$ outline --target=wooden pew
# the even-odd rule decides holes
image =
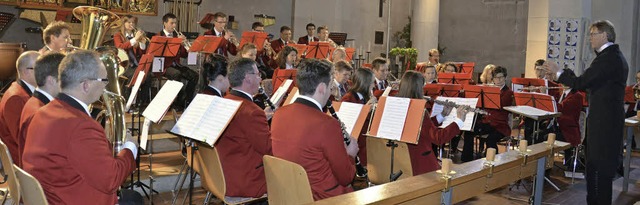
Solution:
[[[346,194],[314,202],[314,204],[435,204],[453,204],[504,186],[510,183],[539,173],[535,179],[534,204],[541,204],[542,188],[544,181],[544,170],[552,167],[553,153],[570,148],[570,144],[564,142],[556,141],[552,150],[545,142],[527,147],[530,151],[526,157],[513,150],[496,155],[496,159],[492,168],[484,165],[484,159],[477,160],[452,166],[452,170],[456,171],[449,180],[445,180],[440,174],[433,172],[411,177]]]

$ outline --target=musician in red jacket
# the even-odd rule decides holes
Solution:
[[[342,131],[339,122],[322,111],[331,93],[332,81],[332,64],[326,60],[306,59],[301,63],[296,77],[299,87],[300,95],[293,104],[280,108],[274,116],[272,123],[272,143],[274,156],[296,163],[302,166],[307,173],[313,194],[314,200],[318,200],[354,191],[350,186],[355,176],[354,157],[358,151],[358,146],[355,139],[351,138],[351,143],[345,147]]]
[[[253,96],[258,93],[261,78],[255,61],[247,58],[241,58],[230,63],[228,77],[232,88],[225,98],[242,102],[241,106],[215,145],[218,150],[225,177],[226,189],[227,196],[240,197],[259,197],[263,195],[267,192],[266,182],[262,160],[262,156],[271,154],[271,143],[269,127],[267,121],[273,113],[269,108],[263,110],[257,105],[253,103]]]
[[[144,53],[147,47],[147,43],[146,33],[141,30],[137,30],[136,27],[138,19],[130,15],[125,15],[121,17],[123,24],[120,28],[120,32],[114,33],[113,38],[115,47],[123,50],[127,54],[128,58],[128,66],[124,74],[126,77],[131,78],[135,69],[138,65],[140,59]]]
[[[294,43],[291,39],[292,35],[291,28],[287,26],[282,26],[280,29],[280,38],[272,41],[270,42],[271,48],[272,48],[275,55],[281,55],[278,53],[283,50],[285,46],[289,44],[293,44]]]
[[[374,74],[375,78],[373,90],[373,93],[376,98],[378,98],[382,95],[389,84],[387,80],[387,76],[389,75],[389,70],[388,63],[387,59],[379,57],[372,61],[372,70]]]
[[[306,26],[307,35],[303,36],[299,38],[297,43],[299,44],[303,44],[308,45],[310,41],[311,42],[315,42],[319,41],[318,37],[317,37],[314,35],[316,28],[315,24],[311,23],[308,23]]]
[[[358,68],[354,73],[353,81],[354,85],[350,88],[344,96],[342,96],[342,102],[348,102],[362,104],[375,104],[377,101],[372,92],[372,88],[374,87],[374,73],[369,69]],[[358,139],[359,150],[358,156],[362,165],[366,166],[367,162],[366,143],[366,137],[363,133]],[[368,130],[368,119],[363,125],[363,130]],[[369,116],[367,119],[371,118]]]
[[[107,72],[97,53],[93,51],[75,51],[66,56],[60,64],[59,76],[61,92],[55,99],[40,109],[33,117],[27,132],[27,137],[22,162],[24,170],[33,175],[41,184],[49,204],[123,204],[123,200],[143,200],[139,194],[135,195],[137,199],[125,199],[122,196],[119,203],[116,194],[119,187],[135,169],[135,158],[138,147],[129,135],[124,143],[123,148],[114,158],[113,149],[106,137],[103,127],[89,115],[88,105],[98,100],[107,84]]]
[[[228,22],[227,15],[222,12],[218,12],[213,15],[213,28],[205,32],[204,35],[212,35],[224,38],[218,47],[217,53],[226,57],[228,57],[228,54],[237,55],[238,49],[237,47],[239,42],[233,33],[228,31],[225,29]]]
[[[221,55],[215,54],[210,57],[211,61],[203,64],[203,78],[207,80],[208,84],[203,88],[201,89],[203,94],[214,95],[214,96],[223,97],[228,90],[230,86],[229,80],[227,77],[227,65],[228,67],[227,59]]]
[[[19,150],[19,159],[24,151],[24,145],[26,138],[26,131],[32,117],[38,109],[49,103],[60,91],[58,77],[58,67],[65,55],[57,52],[49,52],[49,53],[41,57],[36,61],[34,70],[37,87],[33,93],[33,95],[26,103],[21,113],[19,130],[17,139]],[[20,164],[22,161],[16,161],[15,164]]]
[[[182,81],[187,83],[183,86],[174,103],[175,108],[179,110],[184,109],[193,98],[198,77],[198,75],[194,70],[180,64],[180,58],[186,58],[188,54],[187,50],[184,46],[187,40],[185,36],[176,31],[177,23],[177,18],[173,13],[168,13],[163,16],[163,30],[156,35],[165,37],[180,38],[184,41],[180,46],[178,53],[176,57],[166,57],[164,63],[164,76],[171,80]]]
[[[463,125],[463,121],[468,111],[468,107],[462,106],[457,109],[456,117],[452,123],[443,129],[437,128],[444,120],[444,116],[448,116],[452,109],[450,106],[445,106],[441,114],[429,118],[430,114],[426,111],[421,130],[419,140],[417,145],[412,144],[408,144],[409,153],[414,176],[440,169],[437,158],[432,149],[432,144],[441,145],[445,144],[458,134],[460,133],[460,129]],[[423,99],[423,87],[425,80],[422,74],[416,71],[407,71],[403,76],[399,91],[396,97],[402,97],[416,99]]]
[[[557,118],[553,125],[554,130],[557,135],[557,139],[570,143],[572,147],[564,152],[565,163],[568,167],[572,167],[573,160],[571,160],[573,153],[573,149],[581,143],[581,135],[579,123],[580,114],[582,110],[582,103],[584,100],[584,93],[578,91],[570,88],[565,90],[558,102],[557,107],[558,112],[562,113],[560,117]]]
[[[17,61],[17,80],[11,84],[11,85],[0,99],[0,138],[7,146],[11,155],[12,159],[15,164],[20,164],[18,138],[19,125],[22,111],[26,103],[31,96],[35,88],[36,83],[34,75],[34,67],[36,59],[41,55],[35,51],[28,51],[21,54]]]
[[[487,112],[491,115],[483,116],[481,120],[477,121],[474,128],[474,132],[466,132],[464,136],[464,145],[461,160],[464,162],[471,161],[475,158],[473,155],[474,136],[479,135],[488,134],[486,141],[487,148],[494,148],[498,151],[497,142],[504,137],[509,137],[511,134],[511,129],[508,123],[509,117],[509,112],[501,108],[502,109],[487,109]],[[504,107],[513,105],[513,93],[506,84],[507,70],[501,66],[497,66],[493,72],[493,84],[501,88],[500,99],[500,106]]]

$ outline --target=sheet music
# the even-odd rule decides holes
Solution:
[[[279,105],[284,96],[289,89],[293,82],[294,81],[290,79],[286,79],[281,85],[281,86],[277,88],[275,92],[273,93],[270,100],[275,104],[273,105]]]
[[[198,94],[187,108],[176,124],[171,130],[171,132],[185,136],[198,141],[204,142],[212,146],[222,134],[226,127],[241,105],[241,101],[237,101],[209,95]]]
[[[389,96],[390,91],[391,93],[392,87],[390,86],[388,86],[385,90],[381,96]]]
[[[140,71],[137,78],[136,77],[136,81],[133,87],[129,97],[127,100],[126,104],[125,111],[129,111],[134,99],[136,98],[138,91],[140,87],[145,74],[145,72],[144,71]]]
[[[187,61],[187,65],[197,65],[197,63],[198,53],[196,52],[189,52],[188,55]]]
[[[387,97],[380,123],[380,126],[377,135],[382,138],[390,139],[395,140],[400,140],[403,130],[406,119],[407,114],[410,103],[410,98]]]
[[[140,139],[140,147],[145,150],[147,150],[147,146],[149,129],[151,125],[151,121],[149,119],[145,118],[143,125],[141,134]]]
[[[164,57],[154,57],[154,59],[152,65],[152,72],[163,72],[164,68]]]
[[[181,82],[176,81],[168,80],[159,91],[158,93],[144,111],[142,115],[146,118],[148,118],[155,123],[156,123],[162,118],[169,107],[172,103],[175,98],[180,91],[183,85]]]
[[[543,110],[539,109],[529,106],[523,105],[525,106],[512,106],[504,107],[504,109],[515,113],[520,114],[531,116],[542,116],[555,114],[557,112],[550,112]]]
[[[364,105],[362,104],[353,103],[347,102],[342,102],[340,108],[336,113],[340,119],[345,125],[346,131],[351,134],[362,109]]]
[[[436,98],[439,100],[446,100],[451,101],[459,105],[466,105],[472,108],[476,108],[478,98],[470,98],[448,97],[442,97],[440,96]],[[475,112],[468,112],[465,117],[463,125],[459,130],[468,131],[472,131],[474,120]],[[457,118],[457,108],[453,108],[451,112],[446,116],[442,124],[439,128],[446,128],[449,124],[454,123],[455,116]],[[430,117],[432,117],[442,113],[444,106],[435,102]]]
[[[626,120],[625,118],[625,123],[631,123],[634,124],[639,122],[636,120],[631,119],[627,118]]]
[[[515,92],[522,92],[522,90],[524,87],[524,85],[520,84],[516,84],[512,83],[512,91]]]

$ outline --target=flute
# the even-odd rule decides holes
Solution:
[[[463,105],[461,105],[454,103],[456,102],[445,100],[440,100],[434,99],[429,96],[424,96],[424,100],[425,99],[432,102],[446,106],[457,108]],[[474,112],[478,114],[489,115],[491,114],[486,111],[478,108],[469,108],[469,112]]]

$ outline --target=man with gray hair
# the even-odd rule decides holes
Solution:
[[[98,100],[108,82],[106,69],[96,52],[83,50],[70,53],[62,61],[59,67],[59,77],[61,92],[54,100],[37,111],[33,117],[26,133],[26,139],[22,161],[23,169],[31,174],[40,182],[50,204],[118,204],[130,203],[127,195],[124,190],[119,202],[117,198],[117,190],[125,180],[135,169],[135,157],[137,153],[137,146],[128,135],[122,149],[114,157],[112,147],[107,140],[103,127],[89,115],[88,105]],[[141,197],[138,193],[138,203],[142,203]]]
[[[17,61],[17,78],[3,95],[0,101],[0,140],[6,144],[12,157],[13,163],[20,164],[18,140],[17,139],[21,114],[23,108],[28,99],[30,98],[35,88],[34,68],[35,62],[39,55],[39,53],[35,51],[27,51],[20,55]]]
[[[261,77],[255,61],[247,58],[239,58],[228,65],[228,74],[231,90],[224,98],[243,102],[231,121],[215,145],[219,154],[223,170],[234,170],[229,172],[225,172],[225,179],[227,191],[227,196],[240,197],[251,197],[255,198],[263,196],[267,190],[263,164],[262,165],[262,156],[272,154],[271,148],[270,129],[267,120],[272,113],[270,108],[266,108],[266,112],[253,102],[253,96],[258,93]]]
[[[628,71],[628,65],[626,60],[615,41],[616,36],[613,25],[608,21],[597,21],[590,25],[589,37],[592,48],[595,49],[596,57],[581,76],[576,76],[572,70],[568,69],[560,70],[558,65],[554,63],[546,64],[547,72],[557,74],[558,82],[575,90],[586,90],[588,94],[590,107],[588,112],[586,142],[587,204],[612,204],[612,181],[619,163],[618,157],[622,148],[622,140],[624,125],[624,95]]]

